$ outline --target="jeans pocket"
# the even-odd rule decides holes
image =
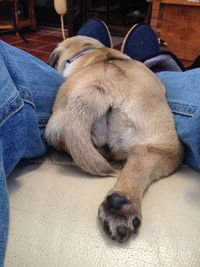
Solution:
[[[192,105],[188,105],[181,103],[173,102],[169,102],[169,105],[174,116],[177,133],[180,139],[184,145],[185,147],[185,157],[184,162],[191,167],[197,170],[198,171],[200,171],[200,108],[196,106]]]
[[[182,103],[175,102],[171,101],[168,101],[169,106],[172,112],[172,113],[182,115],[187,117],[187,116],[191,117],[197,112],[199,108],[196,106],[186,104]]]

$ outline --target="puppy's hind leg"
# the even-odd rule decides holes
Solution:
[[[137,145],[132,148],[129,154],[127,162],[121,173],[115,186],[108,194],[99,208],[99,217],[105,231],[111,238],[120,242],[124,242],[129,237],[132,232],[136,233],[141,223],[141,203],[144,192],[152,182],[162,177],[168,176],[171,173],[178,167],[181,161],[181,151],[180,147],[176,145],[176,150],[172,144],[171,148],[161,145]]]

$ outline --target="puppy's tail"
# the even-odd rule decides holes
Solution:
[[[103,89],[98,87],[91,88],[87,88],[87,90],[82,90],[71,95],[66,108],[65,113],[65,126],[64,135],[66,148],[71,155],[76,164],[84,170],[92,174],[101,176],[105,176],[109,175],[114,174],[114,171],[110,164],[102,157],[100,153],[96,150],[91,141],[91,129],[94,122],[101,116],[105,114],[109,107],[109,104],[106,98],[105,93]]]

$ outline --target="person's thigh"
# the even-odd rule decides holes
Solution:
[[[177,132],[180,138],[185,146],[186,151],[185,156],[185,163],[186,163],[200,172],[200,69],[193,69],[193,70],[182,72],[161,72],[156,74],[164,84],[166,88],[167,92],[167,99],[170,107],[174,115],[176,126]]]
[[[64,79],[57,71],[45,63],[33,56],[21,50],[0,41],[0,54],[3,60],[8,73],[19,93],[22,99],[28,103],[34,106],[35,115],[38,121],[38,124],[41,129],[45,127],[51,113],[52,108],[58,88],[63,83]]]
[[[64,79],[56,71],[46,64],[32,56],[20,50],[0,41],[0,116],[0,266],[2,266],[4,257],[7,238],[8,224],[8,198],[6,178],[11,172],[20,160],[25,157],[36,157],[44,154],[47,150],[47,146],[43,136],[43,131],[51,113],[52,106],[58,89]]]
[[[7,238],[8,226],[8,195],[7,191],[6,178],[4,170],[2,153],[1,151],[3,150],[2,146],[2,142],[0,139],[0,266],[3,266],[3,264],[5,252]]]

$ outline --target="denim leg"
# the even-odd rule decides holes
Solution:
[[[23,103],[22,107],[16,112],[11,116],[6,119],[0,128],[0,193],[0,267],[3,262],[3,256],[5,252],[6,242],[7,238],[8,224],[8,200],[6,178],[14,168],[23,156],[24,157],[25,152],[31,150],[32,156],[34,152],[36,156],[45,153],[47,148],[42,141],[38,127],[36,127],[37,123],[34,112],[33,107],[29,104]],[[34,139],[34,141],[29,142],[29,138]],[[32,147],[31,149],[29,145],[31,143]]]
[[[8,228],[8,195],[7,191],[6,178],[4,170],[3,161],[3,157],[2,150],[3,152],[2,144],[2,140],[0,140],[0,266],[3,266],[4,257],[6,245]]]
[[[13,81],[23,100],[29,103],[34,106],[36,117],[38,121],[39,126],[42,130],[45,127],[51,113],[52,106],[54,102],[57,91],[59,87],[62,83],[64,79],[56,70],[49,66],[45,63],[31,55],[21,50],[0,41],[0,53],[11,78]]]
[[[176,126],[177,132],[181,140],[185,146],[185,163],[200,172],[200,68],[188,71],[182,72],[161,72],[156,74],[164,84],[166,88],[167,92],[167,99],[170,107],[174,115]]]
[[[39,156],[47,152],[47,145],[43,137],[44,128],[51,113],[52,105],[54,101],[57,90],[63,81],[63,77],[59,75],[56,71],[46,64],[32,56],[20,50],[0,41],[0,129],[0,266],[2,266],[4,257],[7,238],[8,222],[8,200],[6,178],[11,172],[19,161],[23,158]]]

